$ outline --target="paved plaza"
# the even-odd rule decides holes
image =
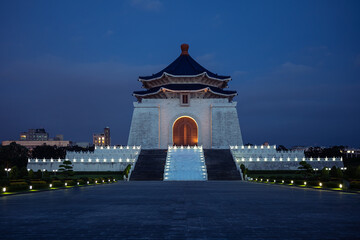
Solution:
[[[360,239],[360,195],[350,193],[323,191],[284,186],[233,181],[207,182],[127,182],[61,190],[0,197],[0,239],[137,239],[327,239]]]

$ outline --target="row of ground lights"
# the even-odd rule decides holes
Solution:
[[[341,184],[339,184],[339,188],[342,188],[344,186]],[[319,185],[321,188],[323,184],[320,182]],[[294,184],[294,182],[295,181],[291,180],[291,184]],[[305,180],[304,183],[305,187],[307,184],[307,183]],[[264,181],[262,180],[264,179],[260,179],[260,182]],[[284,179],[283,181],[282,179],[282,183],[285,183]],[[269,182],[269,179],[267,179],[266,182]],[[258,181],[257,177],[255,180],[256,181]],[[276,183],[276,180],[274,180],[274,183]]]
[[[3,187],[2,192],[6,192],[6,187]],[[30,185],[29,188],[29,190],[32,190],[33,189],[32,185]],[[52,188],[53,186],[53,184],[49,184],[49,188]],[[66,183],[63,185],[66,187],[69,185]],[[99,181],[95,181],[95,184],[99,183],[97,182]],[[80,185],[79,181],[78,183],[77,181],[77,185]],[[116,180],[117,179],[113,179],[114,183]],[[102,180],[102,184],[103,183],[106,181]],[[88,186],[89,185],[89,181],[87,181]],[[110,182],[110,179],[107,181]]]

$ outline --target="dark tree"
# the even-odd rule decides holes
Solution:
[[[277,146],[276,150],[279,151],[288,151],[288,150],[285,146],[281,145]]]
[[[58,167],[60,167],[59,172],[61,174],[66,175],[64,176],[69,176],[73,175],[73,168],[71,164],[72,164],[71,161],[67,160],[63,161],[63,164]]]
[[[305,161],[303,161],[299,162],[300,167],[299,165],[298,169],[302,170],[299,172],[302,173],[305,177],[310,176],[314,173],[313,169],[311,165]]]
[[[66,154],[66,148],[62,147],[53,146],[45,145],[41,145],[43,146],[38,146],[34,148],[31,155],[32,155],[32,158],[37,158],[41,159],[44,158],[48,159],[52,158],[57,159],[59,158],[64,159]]]
[[[0,146],[0,167],[3,168],[13,168],[11,167],[17,166],[19,169],[27,166],[28,158],[28,150],[27,148],[15,143],[16,142],[12,142],[10,145],[4,146]]]

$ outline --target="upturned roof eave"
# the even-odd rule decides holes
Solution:
[[[155,95],[163,91],[164,90],[166,90],[170,92],[185,92],[183,91],[190,92],[200,92],[205,90],[205,89],[210,92],[216,95],[219,95],[229,97],[233,97],[237,95],[237,92],[225,94],[226,93],[221,93],[214,91],[209,87],[205,87],[200,89],[194,90],[174,90],[164,87],[160,87],[156,92],[140,94],[134,92],[133,95],[133,96],[138,97],[143,97],[148,96]]]
[[[199,74],[195,75],[175,75],[165,72],[163,72],[161,76],[153,78],[148,79],[144,79],[141,77],[138,78],[138,81],[143,82],[148,82],[160,79],[164,77],[165,76],[170,76],[175,78],[186,77],[199,77],[204,75],[210,79],[219,81],[223,82],[227,82],[231,81],[231,77],[223,76],[227,78],[222,79],[220,78],[216,78],[209,76],[207,72],[203,72]]]

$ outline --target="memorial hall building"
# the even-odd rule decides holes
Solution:
[[[135,91],[133,94],[137,100],[134,104],[134,109],[128,142],[128,145],[140,145],[144,149],[166,149],[170,146],[188,146],[200,145],[207,149],[220,149],[229,148],[230,145],[243,145],[236,106],[237,103],[232,100],[237,95],[236,91],[228,90],[228,83],[232,80],[230,76],[217,75],[203,67],[190,56],[188,50],[190,45],[182,44],[180,56],[163,70],[150,76],[142,76],[138,79],[146,90],[142,91]]]

